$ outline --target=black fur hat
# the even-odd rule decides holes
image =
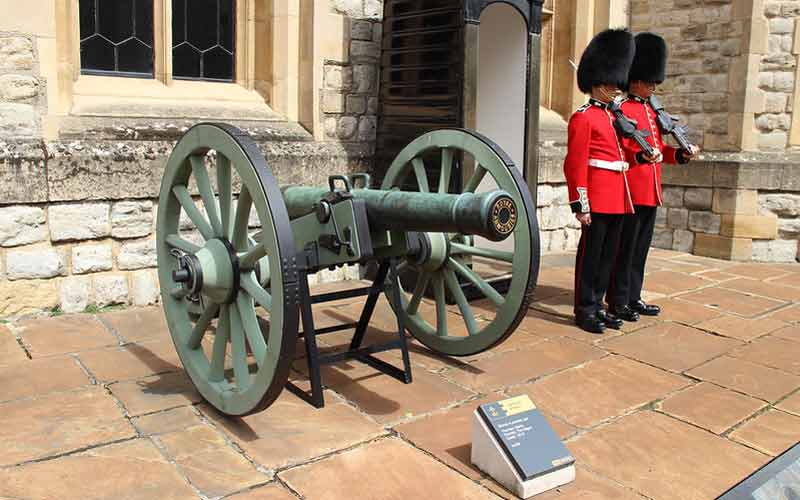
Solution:
[[[614,84],[624,90],[627,86],[628,75],[635,53],[634,36],[627,29],[608,29],[597,34],[590,42],[582,54],[577,74],[579,88],[584,93],[590,93],[593,86],[604,84]]]
[[[645,32],[638,34],[635,38],[636,52],[628,78],[629,82],[637,81],[652,82],[660,84],[665,80],[665,75],[668,52],[666,43],[662,37],[653,33]]]

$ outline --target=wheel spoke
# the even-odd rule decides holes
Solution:
[[[223,233],[224,237],[230,238],[231,234],[232,190],[231,168],[229,159],[217,152],[217,175],[219,194],[219,199]]]
[[[166,236],[165,240],[168,245],[174,248],[176,248],[184,252],[193,254],[199,251],[201,247],[180,237],[178,234],[171,234]]]
[[[514,253],[478,247],[451,242],[451,249],[454,254],[467,254],[473,256],[488,258],[488,259],[497,260],[509,263],[513,263]]]
[[[418,308],[423,297],[423,295],[431,279],[431,275],[427,273],[423,273],[418,278],[417,282],[407,309],[408,315],[413,315],[417,314]]]
[[[454,298],[464,319],[467,329],[469,335],[474,335],[480,330],[468,302],[458,281],[454,273],[451,269],[445,269],[445,278],[447,287]]]
[[[224,380],[225,360],[230,332],[230,313],[228,304],[221,306],[220,314],[212,349],[212,358],[209,373],[209,380],[213,382],[220,382]]]
[[[256,316],[252,297],[240,292],[237,296],[237,305],[248,343],[250,346],[254,357],[260,369],[265,357],[267,346]]]
[[[266,247],[262,244],[257,244],[256,246],[252,247],[239,257],[240,263],[240,269],[247,270],[253,269],[260,259],[266,256]]]
[[[444,281],[441,275],[435,275],[433,278],[433,283],[434,295],[436,303],[436,315],[437,319],[436,332],[439,336],[447,336],[447,313],[445,296]]]
[[[473,173],[463,190],[463,192],[474,192],[480,184],[484,177],[487,171],[482,165],[477,164]]]
[[[172,190],[177,199],[191,221],[193,222],[200,232],[205,240],[209,240],[214,238],[214,232],[209,223],[196,206],[186,186],[182,185],[175,185]]]
[[[213,304],[204,310],[203,314],[200,317],[194,327],[191,335],[187,343],[189,349],[194,350],[199,348],[211,321],[219,310],[219,304]]]
[[[190,161],[199,192],[204,204],[205,209],[214,232],[215,236],[223,236],[223,232],[217,208],[217,204],[214,193],[204,161],[205,156],[191,156]]]
[[[459,274],[471,282],[490,300],[498,307],[502,306],[505,302],[505,299],[488,283],[476,273],[452,257],[448,259],[447,264]]]
[[[248,222],[252,205],[252,198],[248,190],[243,186],[239,195],[236,212],[232,238],[231,240],[233,245],[236,249],[245,248],[247,244],[247,234]]]
[[[240,282],[242,287],[255,301],[257,303],[267,311],[271,312],[271,295],[265,290],[261,286],[256,280],[253,272],[242,273]]]
[[[415,158],[410,162],[412,162],[413,168],[420,192],[430,192],[425,166],[423,160],[420,158]]]
[[[247,355],[245,344],[245,335],[239,310],[237,304],[230,304],[230,322],[233,366],[236,383],[240,392],[246,391],[251,384]]]
[[[450,182],[453,159],[453,150],[449,148],[444,148],[441,152],[441,164],[440,177],[438,191],[440,193],[447,193]]]

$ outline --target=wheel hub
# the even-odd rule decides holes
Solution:
[[[173,271],[172,276],[175,282],[183,285],[189,296],[198,296],[202,294],[217,304],[229,304],[233,302],[239,289],[239,261],[235,249],[227,239],[217,238],[207,241],[206,245],[195,254],[186,254],[179,256],[179,266],[177,270]]]
[[[442,268],[449,256],[449,246],[447,237],[445,233],[424,233],[429,247],[427,258],[422,264],[422,268],[428,271],[434,271]]]

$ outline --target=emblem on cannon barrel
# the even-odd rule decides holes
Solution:
[[[317,360],[315,336],[338,328],[314,329],[310,305],[326,299],[309,294],[307,275],[336,265],[378,263],[376,282],[361,294],[367,297],[359,322],[343,326],[356,331],[348,353],[327,357],[328,361],[353,357],[408,383],[411,379],[405,331],[437,354],[456,356],[472,355],[491,348],[509,337],[526,314],[539,272],[539,243],[535,207],[520,173],[499,146],[475,132],[451,128],[424,134],[401,151],[388,170],[379,189],[373,189],[368,175],[332,176],[328,187],[279,186],[259,149],[247,134],[225,124],[199,124],[190,129],[177,143],[166,167],[159,197],[157,228],[158,270],[164,311],[174,344],[188,376],[206,400],[224,414],[242,415],[265,409],[275,401],[284,388],[297,389],[288,380],[302,319],[307,358]],[[380,294],[385,295],[398,322],[398,340],[383,346],[360,346]],[[372,355],[391,348],[402,350],[405,371],[395,368]],[[505,285],[498,286],[477,270],[480,262],[505,271]],[[318,366],[309,365],[314,405],[323,405]],[[469,286],[480,298],[471,303],[465,293]],[[501,242],[479,246],[478,241]]]

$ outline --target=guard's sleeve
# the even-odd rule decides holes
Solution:
[[[679,149],[665,144],[662,150],[663,158],[663,162],[669,164],[686,163],[685,161],[681,161],[683,157],[682,156]]]
[[[589,147],[591,135],[591,124],[588,116],[582,112],[575,112],[570,119],[568,127],[568,148],[563,167],[567,183],[570,206],[574,213],[587,213],[591,211],[588,196],[588,177]]]

